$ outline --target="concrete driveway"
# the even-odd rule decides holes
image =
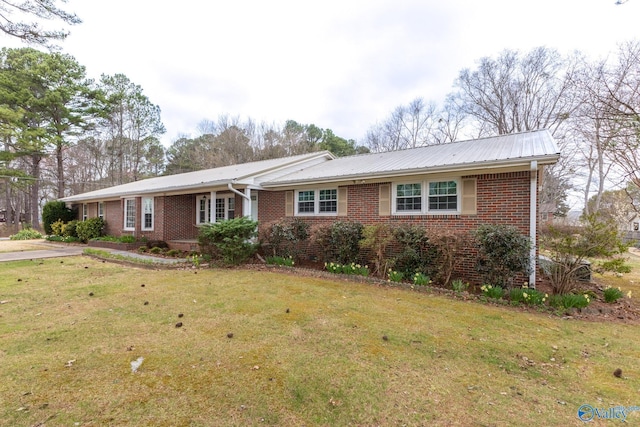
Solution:
[[[44,248],[40,250],[31,250],[11,252],[4,252],[0,253],[0,262],[24,260],[29,260],[47,258],[65,257],[81,255],[85,246],[78,246],[56,245],[43,243],[40,245]]]

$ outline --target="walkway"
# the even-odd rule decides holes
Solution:
[[[63,245],[45,242],[37,243],[42,246],[43,250],[29,250],[13,252],[0,252],[0,262],[16,261],[23,260],[33,260],[38,259],[77,256],[82,255],[85,248],[88,248],[84,245]],[[99,248],[101,250],[126,257],[142,260],[149,261],[160,264],[175,264],[188,261],[180,258],[163,258],[132,252]]]

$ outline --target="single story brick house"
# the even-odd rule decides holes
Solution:
[[[337,158],[327,151],[229,166],[169,176],[157,177],[67,197],[62,200],[78,209],[80,220],[100,216],[106,220],[108,235],[128,234],[166,241],[170,244],[195,240],[199,225],[244,215],[266,224],[287,217],[300,217],[313,224],[321,224],[339,220],[358,221],[366,225],[384,222],[418,224],[427,227],[452,227],[458,230],[475,230],[480,224],[507,224],[515,226],[537,243],[539,192],[543,166],[557,162],[560,152],[549,131],[541,130],[388,152],[366,154]],[[537,248],[533,246],[531,256],[535,260]],[[534,270],[529,282],[534,284],[536,279]]]

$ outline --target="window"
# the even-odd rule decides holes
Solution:
[[[296,214],[304,215],[311,214],[331,214],[329,215],[337,214],[337,206],[338,204],[337,189],[320,189],[318,190],[301,190],[296,192],[297,195],[295,209],[296,207]]]
[[[315,209],[315,191],[311,190],[312,191],[298,191],[298,200],[297,209],[298,213],[314,213]]]
[[[396,187],[396,210],[399,212],[420,212],[422,209],[422,185],[419,183],[411,183],[409,184],[398,184]]]
[[[429,182],[428,211],[458,211],[458,186],[456,181],[441,181],[439,182]]]
[[[460,180],[429,181],[406,183],[397,183],[392,186],[393,195],[392,214],[416,214],[423,215],[427,214],[460,213],[460,200],[461,196],[460,187]]]
[[[201,196],[196,198],[196,220],[198,225],[212,222],[216,222],[228,219],[233,219],[235,216],[235,197],[221,197],[215,198],[212,205],[212,199],[206,195]]]
[[[217,222],[225,219],[225,199],[223,198],[218,198],[216,199],[215,210],[215,221]]]
[[[135,230],[135,199],[125,199],[124,210],[124,230]]]
[[[88,218],[88,208],[87,204],[83,204],[82,207],[82,221],[86,221]]]
[[[228,197],[227,219],[234,219],[235,215],[235,197],[230,197],[229,199]]]
[[[142,198],[142,230],[153,230],[154,220],[154,198]]]
[[[633,231],[639,231],[640,227],[640,223],[636,222],[634,222],[633,225]]]
[[[233,219],[235,215],[235,197],[230,197],[226,198],[216,198],[216,208],[215,215],[216,221],[220,221],[224,220]]]
[[[98,202],[98,217],[104,219],[104,203],[102,202]]]
[[[319,213],[337,213],[337,189],[329,189],[327,190],[319,190]]]
[[[207,223],[211,221],[210,209],[211,205],[211,199],[205,195],[200,197],[196,199],[197,205],[196,203],[197,209],[197,224],[202,224]]]

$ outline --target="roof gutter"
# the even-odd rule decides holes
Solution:
[[[227,186],[230,191],[242,197],[243,199],[243,216],[247,217],[251,217],[251,204],[250,187],[245,188],[246,194],[237,190],[237,189],[233,188],[233,182],[229,182]]]

